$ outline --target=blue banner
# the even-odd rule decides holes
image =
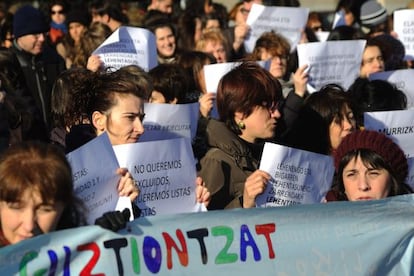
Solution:
[[[3,247],[0,251],[0,275],[184,275],[364,275],[414,275],[414,195],[405,195],[378,201],[354,202],[342,202],[259,209],[242,209],[139,218],[129,224],[127,228],[119,233],[110,232],[95,226],[88,226],[39,236],[12,246]]]

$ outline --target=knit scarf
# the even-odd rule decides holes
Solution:
[[[51,21],[51,25],[50,23],[51,28],[57,29],[62,31],[62,32],[66,34],[67,32],[67,27],[65,23],[59,24],[58,24],[53,21]]]

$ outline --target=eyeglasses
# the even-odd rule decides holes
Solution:
[[[311,28],[314,32],[322,31],[322,26],[318,25],[320,26],[315,26]]]
[[[283,62],[286,62],[288,60],[289,56],[287,55],[276,55],[271,58],[272,60],[275,59],[275,60],[278,59]]]
[[[284,100],[281,100],[273,102],[270,104],[266,102],[263,102],[261,106],[269,110],[270,113],[274,113],[276,110],[281,111],[281,110],[283,107],[285,101]]]
[[[51,12],[52,15],[59,14],[64,14],[64,11],[62,10],[54,11],[53,9]]]

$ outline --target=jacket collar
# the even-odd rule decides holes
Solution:
[[[228,127],[222,122],[212,119],[210,119],[208,123],[206,131],[207,135],[207,139],[209,147],[218,148],[235,159],[235,161],[241,168],[245,168],[253,170],[257,169],[258,160],[255,160],[249,147],[247,142],[243,140],[234,133],[228,129]]]

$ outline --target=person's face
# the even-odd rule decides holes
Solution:
[[[170,57],[174,55],[176,48],[176,44],[174,35],[170,27],[160,27],[162,28],[157,28],[155,31],[157,50],[159,55],[163,57]]]
[[[22,36],[18,38],[17,39],[17,44],[25,51],[32,54],[32,55],[36,55],[40,54],[43,50],[43,46],[46,38],[46,34],[42,33],[38,33],[40,34],[30,34]]]
[[[66,16],[64,12],[63,7],[60,5],[54,5],[51,9],[51,20],[56,23],[58,24],[62,24],[65,22]]]
[[[272,56],[266,49],[262,49],[261,51],[261,55],[260,59],[262,60],[266,60],[271,59],[271,61],[270,70],[269,70],[273,77],[277,78],[281,78],[286,74],[287,66],[287,57],[285,56],[279,57],[281,56]]]
[[[157,0],[156,2],[156,6],[155,8],[160,11],[167,14],[171,14],[173,10],[173,1],[171,0]]]
[[[69,33],[72,39],[77,43],[79,42],[82,35],[85,31],[86,30],[85,26],[77,22],[73,22],[69,24]]]
[[[367,46],[364,51],[363,53],[362,66],[361,64],[360,76],[364,78],[368,78],[370,74],[371,74],[384,71],[384,62],[382,54],[380,49],[376,46]]]
[[[6,35],[6,37],[4,41],[2,42],[2,46],[6,48],[8,48],[12,47],[13,43],[13,37],[11,33],[9,32],[7,32]]]
[[[246,23],[249,12],[249,11],[245,9],[244,4],[243,4],[239,6],[235,17],[235,21],[236,25],[238,24],[242,24]]]
[[[262,5],[263,3],[263,1],[261,0],[248,0],[243,2],[244,7],[247,12],[248,13],[249,13],[253,4],[254,3]]]
[[[206,23],[205,30],[216,29],[220,29],[220,23],[218,19],[208,19]]]
[[[385,198],[389,195],[392,184],[392,179],[389,173],[386,169],[375,169],[364,164],[359,156],[355,159],[353,159],[345,166],[342,174],[345,192],[349,201],[368,200],[373,200]]]
[[[221,42],[211,41],[207,41],[204,50],[204,52],[211,54],[216,58],[217,62],[218,63],[222,63],[227,62],[227,58],[226,53],[224,46]]]
[[[46,233],[54,231],[64,209],[64,205],[62,202],[48,203],[43,202],[38,191],[34,189],[27,189],[23,194],[20,201],[16,202],[10,202],[0,201],[0,214],[1,228],[6,239],[12,244],[18,243],[23,240],[31,238],[39,234]]]
[[[333,149],[337,149],[344,137],[351,133],[351,132],[355,130],[356,126],[356,123],[352,110],[346,105],[343,112],[342,117],[342,121],[338,118],[334,118],[329,127],[329,133],[331,148]]]
[[[355,20],[355,18],[352,12],[345,12],[344,21],[345,19],[345,24],[348,26],[352,26]]]
[[[309,28],[313,30],[314,32],[318,32],[322,31],[322,24],[319,20],[315,20],[310,22],[309,23]]]
[[[140,137],[144,132],[144,129],[142,121],[144,115],[143,108],[144,103],[142,99],[132,94],[122,95],[116,94],[116,104],[107,112],[99,117],[99,121],[93,123],[97,129],[97,134],[99,135],[106,131],[107,132],[112,145],[128,144],[137,142]]]
[[[253,143],[258,139],[265,139],[273,137],[275,129],[277,124],[277,120],[282,116],[276,107],[276,104],[274,104],[269,108],[266,103],[263,103],[263,106],[256,106],[253,111],[249,116],[245,117],[240,113],[236,111],[235,118],[236,123],[241,121],[245,124],[245,128],[240,131],[242,131],[241,138],[248,142]]]
[[[101,15],[100,14],[95,11],[97,10],[92,10],[91,14],[92,20],[92,22],[99,22],[105,24],[107,24],[109,20],[109,16],[107,14]]]
[[[163,94],[155,90],[153,90],[150,97],[149,102],[152,103],[166,103],[166,100]]]

